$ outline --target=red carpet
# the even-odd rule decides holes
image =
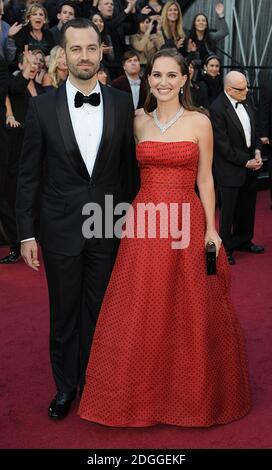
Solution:
[[[0,447],[4,449],[43,448],[148,448],[272,448],[271,424],[272,420],[272,309],[271,286],[272,246],[272,213],[269,209],[269,195],[266,191],[259,193],[257,210],[255,242],[265,246],[266,252],[262,255],[253,255],[245,253],[236,253],[237,265],[232,267],[233,279],[233,300],[246,335],[253,397],[253,408],[249,415],[239,421],[227,425],[204,429],[188,429],[166,426],[137,429],[115,429],[89,423],[80,419],[76,414],[77,402],[68,418],[61,422],[51,422],[47,416],[47,407],[55,392],[55,388],[51,375],[48,350],[48,306],[46,286],[43,268],[39,273],[33,272],[21,261],[15,265],[0,266],[0,295],[1,327],[0,350],[1,354],[0,377],[1,410],[0,427]],[[6,254],[7,249],[1,248],[0,256]]]

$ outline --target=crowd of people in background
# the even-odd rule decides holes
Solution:
[[[60,44],[62,26],[70,20],[77,17],[89,18],[97,26],[101,34],[103,47],[103,57],[97,78],[104,84],[131,93],[135,111],[143,107],[147,91],[144,76],[146,65],[155,52],[164,48],[174,48],[185,58],[189,67],[189,76],[192,99],[194,105],[208,110],[223,90],[223,80],[221,70],[221,60],[217,53],[217,43],[229,34],[229,29],[224,16],[224,6],[221,2],[216,5],[212,22],[217,24],[216,31],[209,28],[209,20],[204,13],[198,13],[194,18],[190,29],[185,31],[180,3],[176,0],[42,0],[38,3],[33,0],[0,0],[0,92],[1,146],[0,219],[10,242],[11,252],[2,262],[14,262],[20,257],[19,244],[16,231],[15,202],[18,165],[24,134],[24,124],[30,98],[59,87],[66,80],[68,73],[64,52]],[[265,113],[259,121],[264,124],[259,133],[264,145],[270,143],[271,133],[271,107],[265,112],[266,107],[262,107]]]

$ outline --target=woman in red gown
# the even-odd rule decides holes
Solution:
[[[190,105],[188,70],[182,58],[176,51],[167,49],[156,53],[147,70],[150,89],[144,114],[135,118],[135,133],[137,141],[137,156],[141,170],[141,188],[129,213],[127,224],[139,214],[140,204],[179,203],[179,227],[188,238],[188,222],[190,240],[185,243],[182,249],[173,249],[173,237],[170,232],[162,239],[158,230],[155,237],[148,237],[147,223],[144,236],[122,239],[116,262],[98,320],[86,375],[86,382],[79,410],[81,418],[111,426],[149,426],[159,424],[169,424],[181,426],[208,426],[227,423],[240,418],[248,412],[250,407],[250,394],[243,336],[230,300],[230,274],[226,256],[215,228],[215,205],[212,172],[213,137],[209,118]],[[205,246],[208,240],[214,240],[217,252],[217,274],[213,276],[206,275]],[[184,207],[182,203],[190,204],[190,215],[185,222],[182,218]],[[197,182],[200,198],[195,194],[195,182]],[[155,221],[156,228],[159,223],[158,215]]]

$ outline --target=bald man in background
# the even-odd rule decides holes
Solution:
[[[214,135],[214,173],[221,199],[220,233],[227,255],[229,264],[236,264],[232,252],[236,250],[257,254],[264,252],[264,248],[253,243],[254,226],[257,188],[257,171],[262,167],[261,151],[261,143],[255,136],[254,112],[248,97],[248,87],[245,75],[236,71],[231,71],[226,75],[224,83],[224,90],[213,103],[210,109],[210,115],[213,127]]]

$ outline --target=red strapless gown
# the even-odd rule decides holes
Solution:
[[[198,146],[192,142],[158,142],[146,141],[137,145],[137,156],[141,169],[141,188],[133,204],[136,209],[136,203],[189,202],[191,218],[191,240],[188,249],[172,250],[168,239],[153,238],[124,238],[121,242],[116,262],[99,316],[87,371],[86,384],[78,412],[82,418],[109,426],[148,426],[162,423],[183,426],[207,426],[226,423],[240,418],[248,412],[250,407],[250,394],[243,336],[230,300],[230,273],[223,247],[218,258],[218,272],[216,276],[207,276],[204,249],[205,220],[202,205],[194,190],[199,154]]]

